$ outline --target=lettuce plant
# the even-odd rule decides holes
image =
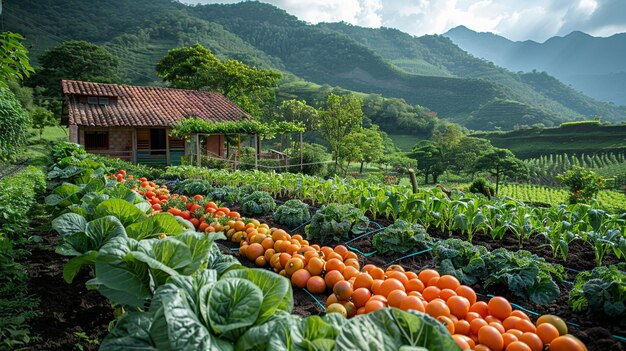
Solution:
[[[276,208],[276,204],[274,200],[270,194],[266,192],[256,191],[251,194],[243,197],[240,201],[242,210],[246,215],[258,215],[263,216],[269,214]]]
[[[350,234],[361,234],[366,232],[369,224],[369,219],[365,216],[363,211],[350,204],[342,204],[332,203],[319,209],[312,218],[310,223],[305,228],[308,241],[313,239],[317,242],[326,243],[332,241],[342,242],[349,238]]]
[[[306,222],[310,220],[311,218],[309,210],[309,206],[305,203],[296,199],[286,201],[283,205],[278,207],[274,214],[274,220],[278,223],[293,228]]]
[[[574,311],[578,312],[585,310],[589,310],[595,313],[604,314],[608,316],[622,318],[626,317],[626,264],[623,263],[616,266],[603,266],[594,268],[592,271],[585,271],[578,274],[573,288],[570,292],[569,299],[569,303]]]
[[[377,251],[382,255],[386,255],[394,253],[404,254],[410,251],[423,250],[432,245],[432,240],[424,228],[424,227],[418,224],[411,224],[403,220],[397,220],[396,222],[375,235],[372,242]]]

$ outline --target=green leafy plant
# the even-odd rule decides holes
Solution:
[[[573,289],[570,291],[569,302],[573,310],[577,312],[586,310],[616,318],[623,318],[626,314],[626,265],[622,263],[616,266],[605,266],[597,267],[590,271],[580,272],[577,276]]]
[[[412,251],[423,250],[429,247],[432,243],[432,239],[427,233],[423,226],[416,224],[412,224],[400,219],[382,231],[374,235],[372,242],[377,251],[383,255],[395,253],[403,254]]]
[[[210,182],[206,180],[186,179],[176,184],[173,190],[179,194],[188,195],[194,195],[198,194],[202,195],[206,195],[212,192],[213,188]]]
[[[369,219],[365,216],[363,211],[350,204],[342,204],[332,203],[319,209],[313,216],[310,223],[305,228],[306,235],[309,240],[314,239],[319,242],[326,243],[334,240],[340,242],[345,241],[352,234],[361,234],[366,232],[369,224]]]
[[[283,205],[280,205],[274,213],[274,219],[277,223],[285,225],[291,228],[293,228],[306,222],[310,220],[311,218],[309,210],[309,206],[305,203],[296,199],[286,201]]]
[[[495,189],[491,186],[488,183],[486,179],[482,177],[478,177],[471,183],[469,187],[469,191],[472,193],[476,193],[481,194],[487,197],[487,198],[491,198],[495,193]]]
[[[488,250],[483,246],[473,245],[466,241],[458,239],[447,239],[436,244],[433,251],[437,262],[437,270],[442,274],[449,274],[455,276],[464,284],[469,285],[473,285],[482,280],[486,273],[486,268],[485,259],[488,254]]]
[[[263,216],[269,214],[276,208],[276,204],[270,193],[265,192],[261,191],[256,191],[251,194],[243,197],[242,197],[240,202],[242,210],[246,215],[258,215]]]
[[[590,203],[591,199],[596,197],[600,189],[604,187],[605,179],[594,172],[586,168],[574,165],[571,170],[557,176],[557,178],[565,185],[569,187],[570,191],[570,196],[569,200],[572,204],[581,202],[584,203]]]

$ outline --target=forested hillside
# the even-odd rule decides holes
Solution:
[[[479,116],[495,119],[473,124],[473,128],[483,129],[490,125],[512,126],[519,123],[526,106],[541,112],[538,122],[549,126],[562,121],[602,115],[608,120],[615,120],[621,115],[617,109],[569,91],[556,80],[547,85],[540,81],[527,79],[469,55],[442,36],[413,37],[393,29],[367,29],[339,24],[310,25],[273,6],[256,2],[225,5],[187,6],[167,0],[112,0],[107,2],[76,0],[5,0],[4,5],[5,28],[25,34],[34,62],[46,50],[66,40],[87,40],[104,46],[121,58],[120,75],[126,82],[136,84],[163,84],[154,74],[154,65],[169,49],[199,43],[210,49],[221,59],[237,59],[251,65],[277,69],[288,74],[282,92],[296,98],[314,100],[332,85],[366,94],[378,94],[391,100],[369,99],[382,107],[380,101],[391,102],[393,119],[369,118],[386,130],[404,128],[416,133],[427,132],[434,115],[463,123]],[[502,114],[481,113],[496,100],[516,102],[501,107]]]

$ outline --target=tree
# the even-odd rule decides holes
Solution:
[[[562,183],[570,188],[570,193],[569,202],[573,204],[576,203],[589,203],[605,185],[605,181],[603,177],[586,168],[578,166],[573,166],[573,168],[564,173],[557,175],[557,177]]]
[[[451,151],[452,168],[458,172],[464,172],[472,174],[474,170],[472,167],[476,159],[483,153],[493,148],[489,140],[475,137],[465,136],[455,145]]]
[[[434,142],[429,140],[425,140],[418,143],[409,154],[409,156],[417,161],[417,168],[424,174],[425,180],[425,184],[428,184],[429,175],[433,175],[433,182],[436,183],[438,178],[445,170],[445,165],[442,158],[441,151],[437,144]]]
[[[436,144],[439,149],[444,167],[444,172],[453,162],[452,154],[454,149],[459,143],[464,136],[463,132],[458,124],[447,122],[441,122],[436,128],[432,135],[431,140]]]
[[[33,77],[32,86],[42,86],[46,88],[48,94],[54,96],[61,96],[61,80],[68,79],[90,81],[104,83],[118,83],[122,81],[118,75],[119,58],[103,47],[84,41],[67,41],[47,51],[40,57],[39,61],[41,68],[36,76]]]
[[[173,87],[189,89],[218,91],[254,116],[260,117],[263,113],[265,105],[274,98],[274,89],[282,76],[279,72],[251,67],[237,60],[228,60],[223,62],[213,55],[211,51],[199,44],[190,47],[186,47],[170,50],[167,55],[157,62],[156,69],[157,75]]]
[[[293,99],[282,101],[275,111],[279,119],[287,121],[303,123],[307,130],[313,130],[317,129],[317,119],[318,111],[314,107],[309,105],[304,100],[298,100]]]
[[[352,132],[361,128],[363,114],[360,101],[356,96],[350,95],[339,96],[331,93],[327,98],[324,108],[318,112],[318,120],[319,130],[329,145],[335,162],[335,172],[339,164],[341,148],[345,146],[347,136]]]
[[[504,176],[510,176],[522,175],[526,173],[526,168],[522,161],[515,157],[511,151],[507,149],[497,148],[493,148],[480,155],[475,161],[473,165],[474,171],[485,171],[495,177],[496,181],[496,186],[495,193],[497,194],[499,190],[499,186],[500,178]]]
[[[39,130],[39,136],[41,140],[43,132],[46,126],[54,126],[58,125],[58,121],[53,112],[43,107],[37,107],[33,108],[35,109],[31,112],[32,123],[32,127]]]
[[[10,32],[2,32],[0,35],[0,85],[6,88],[8,80],[21,80],[29,76],[34,72],[33,68],[30,65],[30,61],[28,55],[28,51],[22,43],[24,37],[19,34]]]

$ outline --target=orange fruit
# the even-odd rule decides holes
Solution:
[[[343,275],[346,280],[348,280],[359,275],[360,274],[359,270],[351,266],[346,266],[343,272]]]
[[[496,322],[494,323],[502,324],[502,321],[499,319],[491,315],[489,315],[484,318],[488,323]]]
[[[368,313],[381,309],[385,307],[385,305],[382,301],[378,300],[374,300],[370,299],[365,305],[365,313]]]
[[[353,285],[354,289],[363,288],[365,288],[370,289],[374,280],[368,273],[360,273],[356,278]]]
[[[326,299],[325,303],[325,307],[327,307],[332,304],[335,303],[340,302],[334,294],[330,294],[328,298]]]
[[[515,325],[521,318],[514,316],[510,316],[506,318],[502,323],[506,331],[507,330],[514,329],[515,327]]]
[[[405,273],[397,271],[388,271],[386,275],[386,279],[396,279],[400,281],[403,285],[408,282],[409,279],[408,278],[405,274]]]
[[[285,270],[287,274],[289,277],[297,271],[304,268],[304,263],[302,259],[296,257],[292,257],[294,258],[289,259],[286,264],[285,266]]]
[[[525,332],[520,338],[519,336],[519,341],[520,341],[526,344],[530,347],[532,351],[542,351],[543,349],[543,343],[539,336],[537,334],[529,332]]]
[[[346,246],[342,245],[337,245],[336,247],[335,245],[334,252],[335,252],[343,256],[346,255],[349,251]]]
[[[357,259],[351,258],[344,260],[344,264],[346,267],[350,266],[358,270],[360,269],[360,265]]]
[[[532,349],[526,344],[520,341],[514,341],[507,345],[506,351],[532,351]],[[566,349],[569,351],[573,351],[573,349]],[[554,351],[552,348],[549,350]]]
[[[307,290],[314,294],[321,294],[325,292],[326,288],[326,284],[324,280],[321,276],[313,275],[308,280],[306,286]]]
[[[455,329],[454,322],[448,317],[444,316],[440,316],[436,318],[440,323],[444,325],[450,334],[454,334],[455,333]]]
[[[333,288],[333,292],[339,300],[347,300],[351,297],[353,293],[353,289],[350,283],[344,280],[342,280],[334,284]]]
[[[264,254],[265,250],[261,244],[255,243],[253,243],[249,245],[245,251],[246,253],[246,257],[251,261],[255,261],[257,257],[258,257]]]
[[[431,301],[439,296],[440,290],[440,289],[435,286],[428,286],[422,291],[422,295],[426,301]]]
[[[454,291],[454,290],[449,289],[445,288],[447,289],[442,289],[439,294],[439,297],[445,301],[454,296],[456,296],[456,294]]]
[[[564,335],[568,333],[568,329],[566,323],[559,317],[552,315],[543,315],[538,318],[536,322],[536,326],[540,326],[538,325],[545,323],[549,323],[556,327],[559,332],[560,335]]]
[[[351,299],[357,308],[364,307],[368,300],[370,299],[371,295],[370,291],[366,288],[362,287],[360,288],[354,289]]]
[[[501,323],[493,322],[489,322],[488,320],[488,325],[493,327],[497,329],[500,333],[500,334],[504,334],[505,332],[505,330]]]
[[[345,265],[341,260],[334,258],[331,259],[326,261],[325,269],[327,272],[330,271],[337,271],[342,274],[345,268]]]
[[[496,296],[490,299],[488,303],[488,310],[490,314],[501,320],[503,320],[510,316],[512,311],[512,308],[509,302],[505,298]]]
[[[461,337],[463,335],[454,334],[456,335],[452,335],[453,338],[456,344],[463,350],[467,350],[471,349],[470,345],[467,343],[466,339]]]
[[[519,330],[523,332],[528,332],[535,333],[536,329],[535,325],[531,322],[524,319],[520,319],[519,321],[516,321],[515,325],[515,329]]]
[[[344,280],[343,275],[338,271],[334,270],[326,273],[324,278],[328,289],[333,289],[334,285],[338,282]]]
[[[487,325],[480,328],[478,332],[478,339],[479,343],[484,345],[488,347],[492,350],[500,351],[503,347],[504,342],[500,331],[492,326]]]
[[[338,303],[333,303],[326,308],[326,312],[327,314],[332,313],[338,313],[342,315],[343,317],[347,317],[347,311],[345,307],[342,304]]]
[[[475,312],[468,312],[465,317],[464,319],[470,322],[474,319],[479,318],[483,319],[481,318],[483,317],[479,314]]]
[[[356,315],[357,311],[357,309],[353,302],[348,301],[344,303],[343,304],[343,305],[346,309],[347,313],[347,317],[350,318]]]
[[[536,328],[536,334],[537,334],[544,344],[549,344],[555,339],[560,336],[559,331],[555,326],[549,323],[541,323],[543,324],[539,324]]]
[[[257,266],[261,267],[265,267],[267,263],[267,261],[265,257],[264,256],[260,256],[256,258],[255,263]]]
[[[320,258],[318,257],[311,257],[308,262],[305,268],[306,269],[312,274],[310,275],[319,276],[323,273],[324,267],[325,262]]]
[[[394,290],[400,290],[406,293],[404,285],[399,281],[399,280],[391,278],[384,281],[383,282],[380,287],[381,291],[381,294],[386,297]]]
[[[385,280],[377,279],[372,282],[371,289],[372,292],[377,295],[381,295],[382,293],[381,286],[384,281]]]
[[[450,310],[444,301],[440,299],[434,299],[427,304],[425,308],[425,312],[429,315],[436,318],[436,317],[443,316],[450,316]]]
[[[487,346],[482,344],[478,344],[474,347],[474,351],[494,351]]]
[[[471,333],[477,336],[480,329],[485,326],[488,326],[488,324],[484,319],[480,318],[475,318],[477,319],[473,319],[470,323],[470,329]]]
[[[446,302],[452,314],[459,318],[464,318],[469,311],[470,305],[469,301],[465,297],[457,296],[453,296],[446,300]]]
[[[438,272],[432,269],[426,269],[421,271],[418,275],[418,279],[420,279],[425,286],[428,286],[428,282],[431,278],[440,276]]]
[[[470,323],[467,321],[462,319],[455,322],[455,333],[465,335],[469,335],[470,331]]]
[[[509,333],[514,335],[519,338],[520,337],[523,335],[523,332],[519,330],[515,329],[510,329],[505,332],[508,333]]]
[[[410,279],[405,283],[404,284],[407,292],[416,291],[421,293],[424,289],[425,288],[423,283],[417,278],[413,278],[415,279]]]
[[[388,301],[388,306],[393,307],[400,308],[400,306],[402,302],[407,296],[407,295],[404,291],[400,290],[392,290],[387,297]]]
[[[462,296],[466,298],[467,298],[470,303],[470,305],[473,305],[476,301],[477,299],[476,294],[473,289],[465,285],[462,285],[455,289],[455,291],[458,296]]]
[[[556,338],[551,342],[550,347],[550,351],[587,351],[587,348],[578,339],[574,337],[569,334],[565,334],[567,335],[560,336]]]
[[[410,271],[405,271],[405,274],[409,280],[414,279],[418,279],[418,275],[414,272]]]
[[[472,305],[471,306],[469,311],[471,312],[475,312],[482,316],[482,318],[484,318],[488,315],[490,314],[488,310],[488,305],[486,302],[482,301],[478,301]]]
[[[296,271],[291,275],[291,281],[293,285],[301,289],[305,288],[309,279],[311,275],[307,270],[303,269],[300,269]]]
[[[441,276],[437,283],[437,287],[438,287],[443,290],[444,289],[450,289],[454,291],[456,289],[461,285],[458,279],[455,277],[451,275],[445,275]]]
[[[503,348],[506,349],[509,344],[515,341],[518,341],[518,337],[513,334],[509,333],[504,333],[502,334],[503,340]]]
[[[384,272],[381,268],[377,267],[373,267],[368,273],[371,275],[373,279],[384,279],[385,277]]]
[[[522,319],[526,319],[526,320],[530,321],[530,317],[524,312],[520,310],[515,310],[511,312],[511,315],[514,316],[518,317]]]
[[[377,268],[375,265],[371,264],[367,264],[363,266],[362,270],[363,272],[367,272],[369,273],[372,269]]]
[[[438,280],[441,278],[439,277],[431,277],[433,278],[429,279],[426,285],[427,286],[437,286]]]
[[[292,257],[291,255],[283,252],[283,253],[280,254],[279,261],[280,264],[283,268],[286,267],[286,266],[288,262]]]
[[[406,311],[411,310],[415,310],[421,312],[425,312],[425,308],[423,303],[422,302],[418,297],[414,296],[407,296],[407,297],[403,299],[401,303],[399,308]]]

